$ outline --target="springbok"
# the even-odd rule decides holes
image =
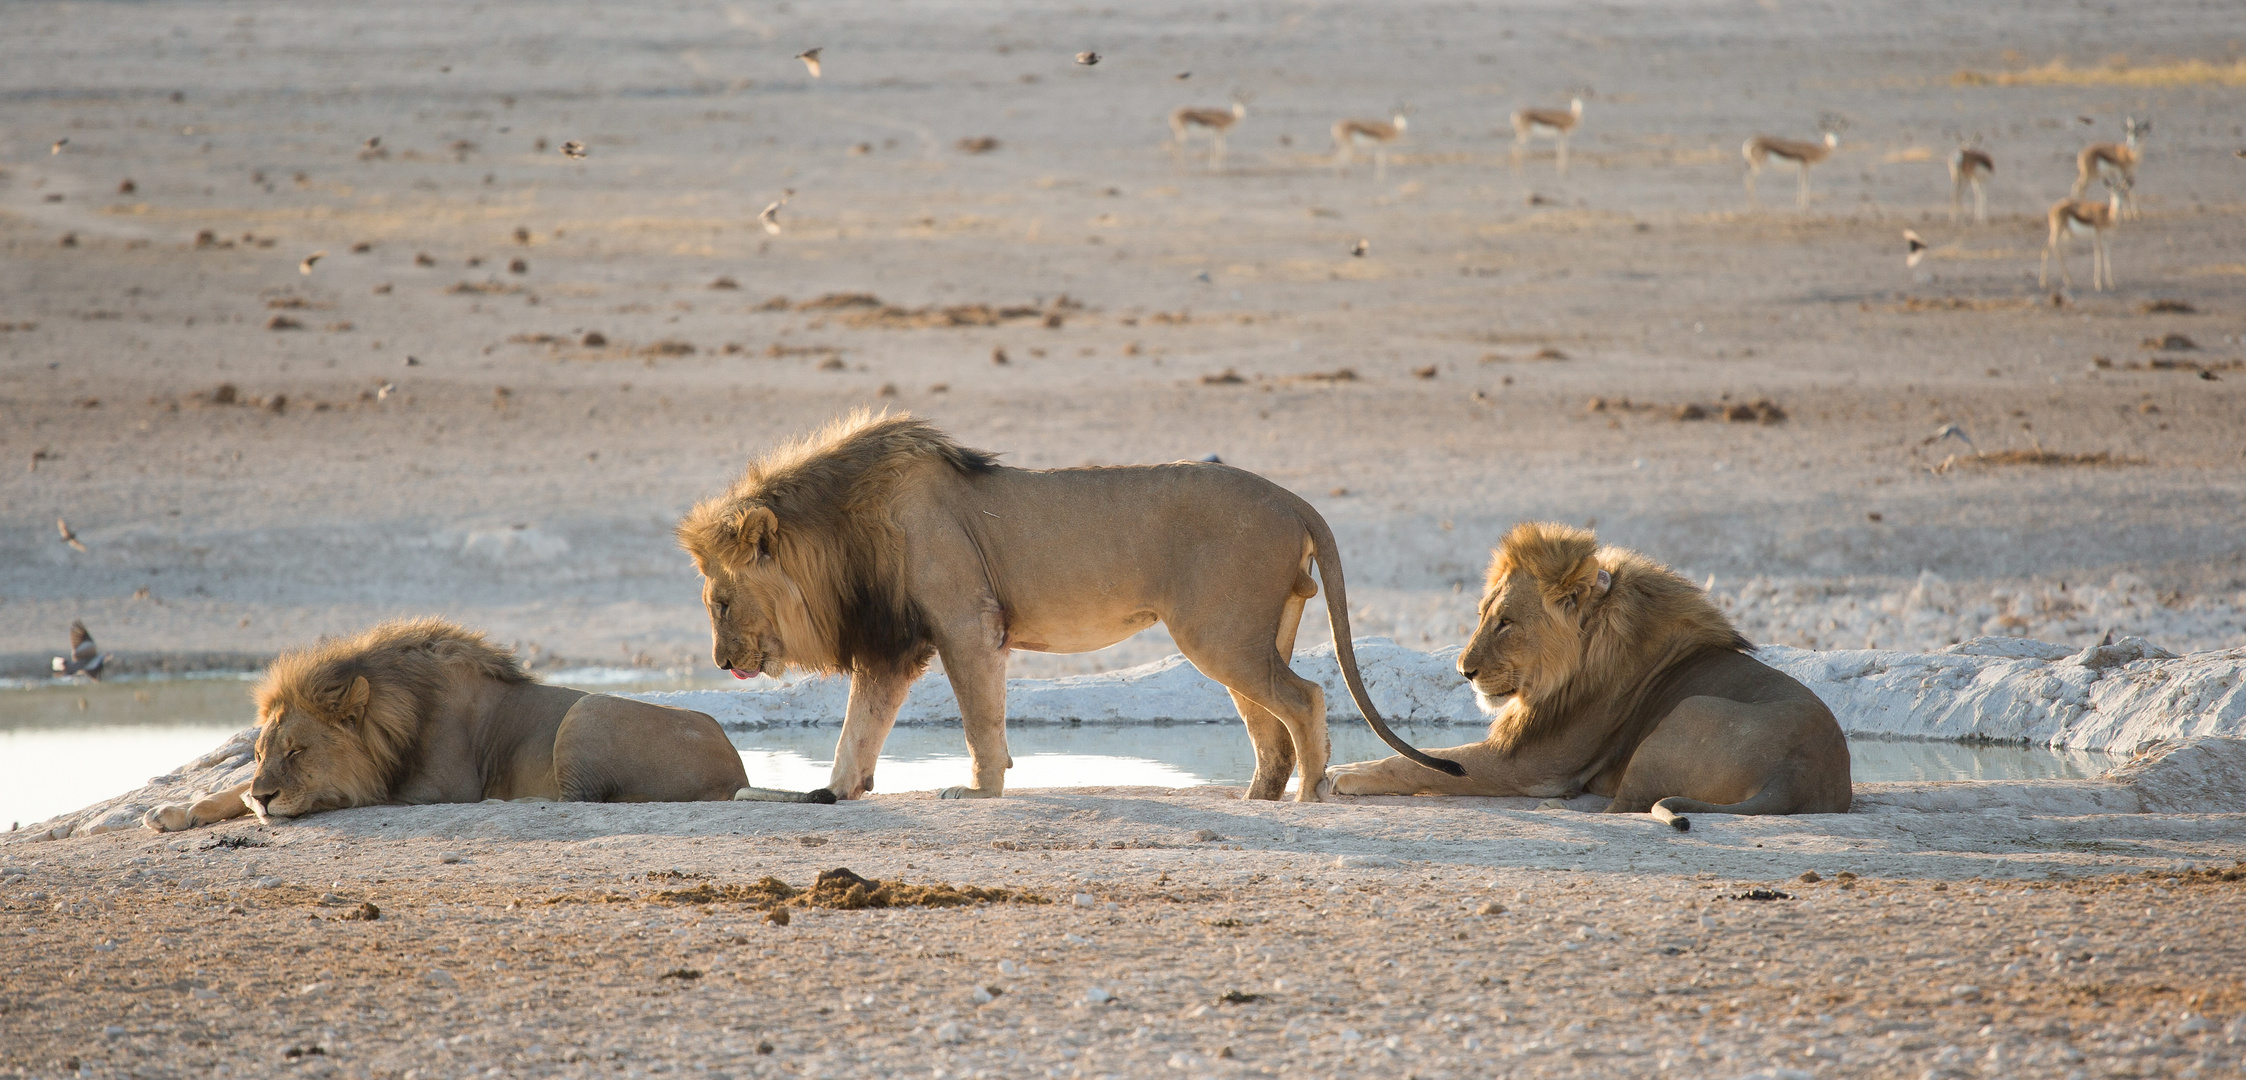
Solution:
[[[1821,143],[1796,141],[1761,135],[1753,136],[1745,142],[1742,149],[1747,168],[1745,182],[1750,201],[1755,199],[1755,180],[1771,157],[1797,165],[1799,177],[1797,206],[1806,210],[1809,200],[1808,172],[1811,166],[1821,163],[1836,149],[1839,141],[1837,134],[1827,130]]]
[[[2073,236],[2089,234],[2093,244],[2093,288],[2100,291],[2115,286],[2106,235],[2113,226],[2120,212],[2122,197],[2120,191],[2110,192],[2107,203],[2096,203],[2067,198],[2053,204],[2047,214],[2049,231],[2042,264],[2039,268],[2039,288],[2047,286],[2048,265],[2053,253],[2057,253],[2064,287],[2071,289],[2071,278],[2067,273],[2065,245]]]
[[[1197,132],[1204,132],[1209,135],[1212,145],[1210,165],[1212,171],[1222,171],[1226,134],[1230,127],[1245,116],[1245,96],[1236,95],[1229,110],[1182,107],[1172,113],[1169,122],[1173,135],[1172,154],[1183,164],[1183,148],[1188,138]]]
[[[1949,158],[1949,170],[1953,183],[1953,195],[1950,218],[1954,222],[1959,216],[1964,192],[1969,186],[1973,194],[1975,207],[1974,214],[1976,222],[1985,225],[1987,221],[1985,209],[1985,182],[1993,172],[1993,158],[1983,151],[1961,145]]]
[[[1393,113],[1391,122],[1354,119],[1336,121],[1331,130],[1336,150],[1335,167],[1338,174],[1354,159],[1361,144],[1369,148],[1376,163],[1376,179],[1384,180],[1387,146],[1400,141],[1407,129],[1406,110],[1399,109]]]
[[[2125,138],[2122,143],[2097,143],[2084,148],[2077,156],[2078,174],[2070,194],[2073,199],[2080,200],[2093,179],[2102,181],[2109,190],[2121,195],[2128,216],[2135,217],[2137,212],[2133,191],[2135,170],[2141,159],[2140,139],[2150,133],[2151,123],[2130,117],[2124,121]]]
[[[1580,122],[1583,111],[1583,103],[1580,97],[1572,98],[1567,109],[1523,108],[1513,113],[1511,119],[1517,137],[1512,152],[1512,164],[1517,171],[1520,167],[1523,151],[1533,137],[1551,138],[1555,141],[1557,171],[1564,176],[1567,171],[1569,137]]]

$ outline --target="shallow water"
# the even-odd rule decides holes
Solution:
[[[0,822],[28,824],[126,791],[200,756],[252,722],[248,682],[237,677],[67,685],[0,691]],[[1008,731],[1015,766],[1008,775],[1009,787],[1244,784],[1253,772],[1253,752],[1243,727],[1235,722],[1114,725],[1017,724]],[[1856,781],[2080,778],[2098,776],[2121,760],[2112,755],[2034,747],[1858,739],[1851,742],[1852,771]],[[753,785],[801,790],[826,783],[838,730],[824,725],[731,732]],[[888,740],[876,779],[879,792],[921,790],[963,784],[970,780],[962,736],[956,725],[898,727]],[[1337,718],[1331,728],[1336,763],[1386,755],[1388,751],[1361,722]],[[1472,742],[1482,733],[1478,725],[1398,725],[1399,735],[1429,749]],[[686,689],[686,682],[588,672],[570,682],[609,692]]]

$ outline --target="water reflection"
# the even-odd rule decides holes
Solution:
[[[0,825],[36,822],[132,789],[199,756],[254,721],[247,679],[233,677],[48,685],[0,691]],[[1010,788],[1112,785],[1177,787],[1207,784],[1246,785],[1254,770],[1253,751],[1242,724],[1229,722],[1115,725],[1017,724],[1008,731],[1015,766],[1006,780]],[[2016,746],[1860,739],[1851,742],[1852,769],[1857,782],[2085,778],[2098,776],[2121,760],[2112,755]],[[838,731],[833,727],[780,727],[731,733],[753,785],[800,790],[827,782]],[[880,792],[927,790],[968,783],[971,778],[959,726],[953,724],[897,727],[886,745],[875,779]],[[1331,728],[1336,763],[1385,756],[1389,752],[1361,722],[1337,716]],[[1398,725],[1399,735],[1425,748],[1459,745],[1479,737],[1478,725]],[[610,692],[683,688],[680,679],[599,673],[568,683]]]

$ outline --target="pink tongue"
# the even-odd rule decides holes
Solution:
[[[745,680],[751,677],[751,673],[746,672],[736,669],[730,669],[736,679],[740,679]]]

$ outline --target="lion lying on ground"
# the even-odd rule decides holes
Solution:
[[[1336,766],[1331,777],[1338,793],[1570,797],[1584,792],[1611,797],[1608,813],[1650,813],[1680,830],[1690,828],[1686,813],[1763,814],[1844,813],[1852,800],[1847,742],[1831,712],[1807,687],[1747,655],[1754,649],[1696,586],[1640,554],[1613,547],[1598,549],[1593,533],[1563,525],[1528,523],[1512,528],[1495,554],[1480,607],[1480,623],[1458,664],[1494,721],[1485,742],[1435,752],[1464,765],[1464,777],[1445,776],[1401,757]]]
[[[1161,621],[1196,669],[1226,686],[1249,731],[1258,761],[1248,797],[1276,800],[1298,766],[1301,800],[1316,801],[1330,753],[1323,690],[1288,667],[1304,602],[1317,593],[1313,563],[1324,578],[1340,666],[1353,699],[1384,742],[1432,768],[1456,767],[1421,755],[1390,732],[1365,695],[1350,645],[1342,568],[1328,526],[1308,503],[1259,476],[1217,463],[1021,471],[958,444],[917,418],[858,412],[753,464],[727,493],[697,505],[678,527],[679,540],[702,574],[716,664],[742,678],[797,668],[852,676],[829,791],[846,800],[871,791],[878,755],[911,683],[939,655],[962,712],[974,783],[944,790],[945,797],[999,797],[1011,762],[1004,727],[1007,659],[1011,650],[1071,653],[1101,650]]]
[[[822,791],[805,796],[748,788],[741,758],[716,722],[706,714],[541,684],[519,666],[512,654],[443,619],[389,621],[359,635],[283,655],[270,666],[255,691],[260,729],[255,746],[257,766],[252,780],[190,804],[157,805],[144,816],[143,825],[160,832],[188,829],[253,813],[263,821],[362,805],[477,802],[488,798],[607,802],[653,802],[749,799],[832,802]]]

